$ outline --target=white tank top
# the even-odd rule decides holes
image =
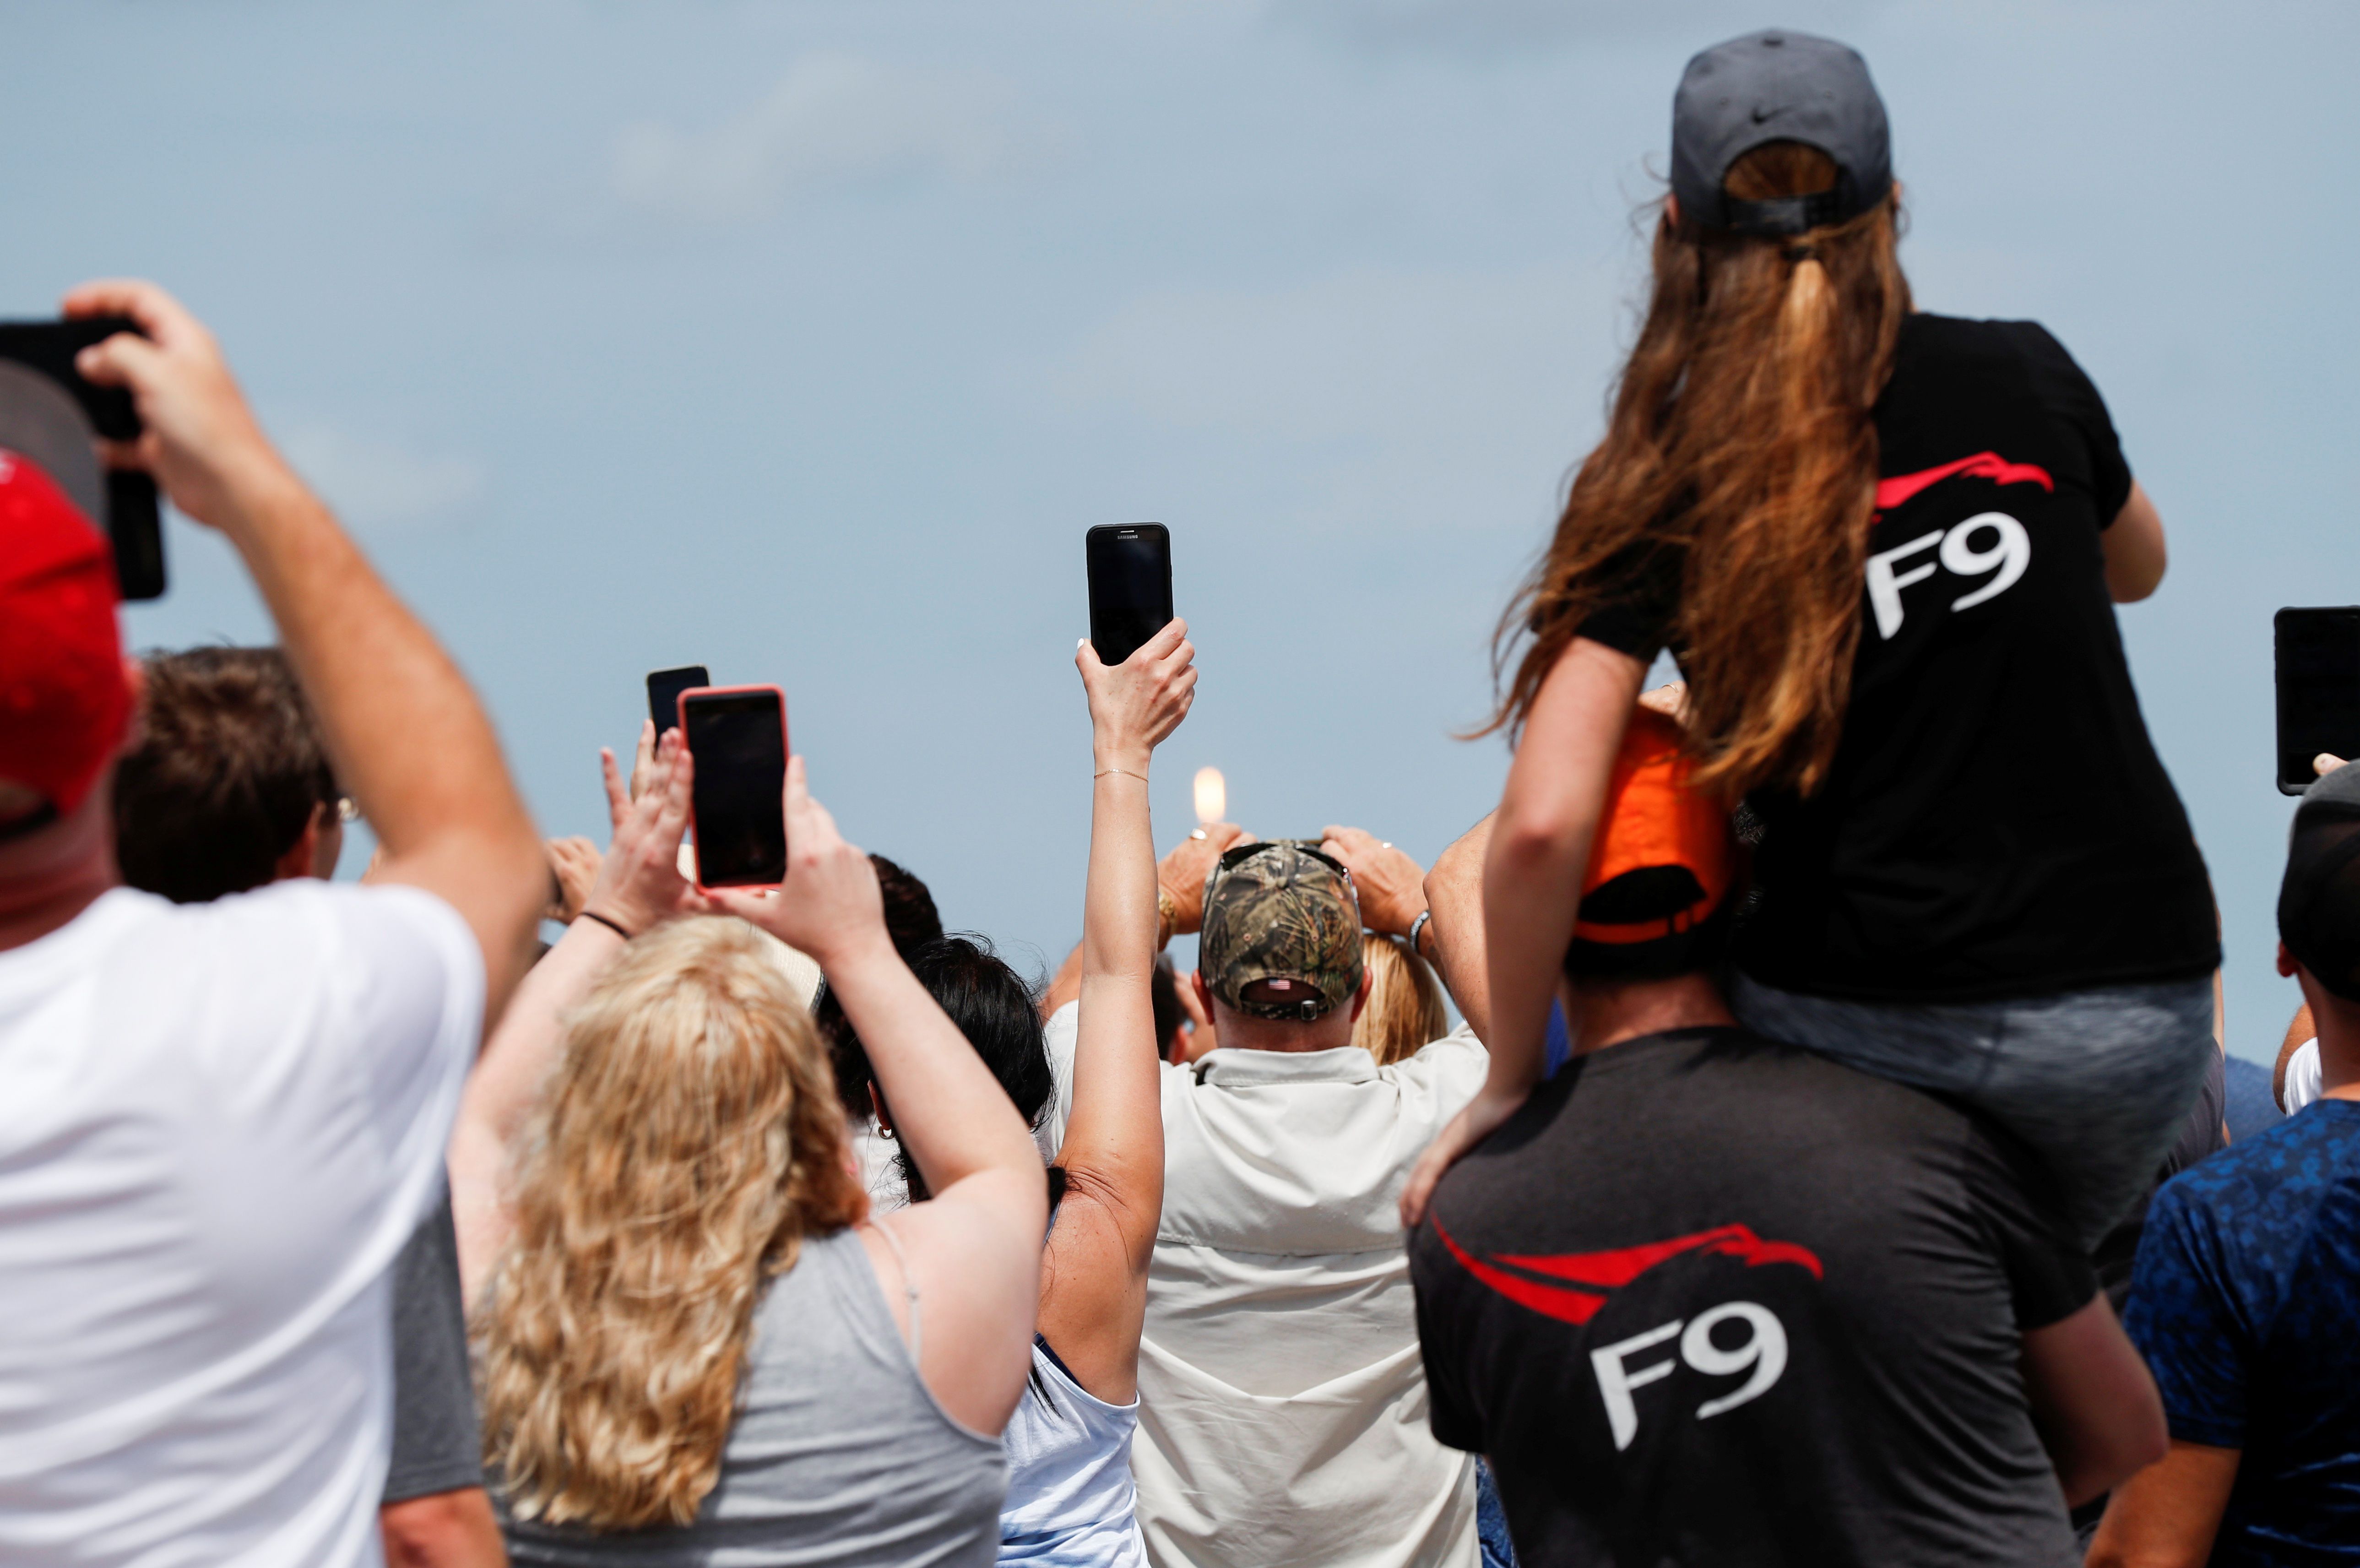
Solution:
[[[1076,1382],[1044,1341],[1036,1335],[1027,1388],[1004,1432],[1009,1470],[1007,1494],[1000,1516],[1000,1563],[1049,1564],[1049,1568],[1146,1568],[1143,1542],[1136,1519],[1136,1498],[1130,1460],[1139,1408],[1136,1397],[1129,1405],[1112,1406],[1091,1396]]]

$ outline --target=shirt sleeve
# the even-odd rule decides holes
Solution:
[[[1678,604],[1679,561],[1669,549],[1651,549],[1618,562],[1609,574],[1612,583],[1602,604],[1578,625],[1573,635],[1601,644],[1647,664],[1667,645]]]
[[[2245,1447],[2249,1336],[2228,1282],[2223,1252],[2209,1210],[2191,1198],[2184,1179],[2166,1184],[2154,1202],[2137,1255],[2125,1328],[2155,1377],[2173,1439],[2220,1447]]]
[[[395,1267],[392,1290],[393,1409],[390,1459],[382,1500],[387,1504],[483,1485],[481,1445],[471,1380],[466,1327],[459,1284],[453,1221],[447,1203],[442,1203],[416,1228]]]
[[[1411,1238],[1410,1254],[1416,1322],[1428,1399],[1430,1430],[1437,1443],[1464,1452],[1483,1453],[1487,1447],[1481,1421],[1465,1391],[1463,1346],[1456,1331],[1453,1305],[1460,1299],[1456,1288],[1463,1283],[1457,1268],[1435,1236],[1430,1217]]]
[[[2022,323],[2016,338],[2030,365],[2036,388],[2046,405],[2079,434],[2088,451],[2098,525],[2102,531],[2112,525],[2128,500],[2134,480],[2105,403],[2091,378],[2053,335],[2037,323]]]
[[[2094,1266],[2059,1212],[2047,1173],[2035,1156],[2001,1131],[1978,1120],[1970,1128],[1965,1147],[1964,1173],[1967,1188],[1988,1225],[2009,1283],[2019,1333],[2027,1333],[2053,1324],[2087,1306],[2099,1290]]]

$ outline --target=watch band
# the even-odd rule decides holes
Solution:
[[[1407,943],[1411,953],[1421,955],[1419,946],[1420,938],[1431,919],[1431,908],[1421,911],[1413,922],[1407,934]]]
[[[1159,881],[1157,888],[1157,948],[1159,952],[1165,947],[1175,933],[1178,913],[1175,901],[1171,894]]]

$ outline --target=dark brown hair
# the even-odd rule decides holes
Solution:
[[[147,656],[137,746],[118,767],[114,799],[118,858],[126,883],[181,903],[202,902],[263,885],[272,879],[277,863],[301,837],[317,807],[334,808],[340,791],[312,715],[283,652],[274,648],[213,647]]]
[[[1495,670],[1504,670],[1514,643],[1532,634],[1487,729],[1520,730],[1545,679],[1588,615],[1649,584],[1677,583],[1677,608],[1667,631],[1688,682],[1687,733],[1699,784],[1735,793],[1765,783],[1810,791],[1824,777],[1840,738],[1859,628],[1859,601],[1879,457],[1871,410],[1885,382],[1910,294],[1897,260],[1898,201],[1891,196],[1861,216],[1786,240],[1708,230],[1665,209],[1655,230],[1652,293],[1639,336],[1616,383],[1606,435],[1579,467],[1548,552],[1503,619],[1495,644]],[[1724,189],[1744,201],[1808,194],[1833,187],[1837,170],[1826,155],[1796,142],[1758,147],[1731,169]]]

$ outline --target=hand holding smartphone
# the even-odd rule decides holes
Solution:
[[[1089,593],[1090,640],[1101,662],[1110,666],[1120,664],[1174,618],[1169,534],[1162,524],[1142,524],[1094,526],[1086,535],[1086,562]]]
[[[776,887],[783,882],[787,866],[787,840],[783,801],[788,747],[783,693],[776,685],[687,689],[677,696],[677,720],[694,763],[692,810],[698,889]]]
[[[129,441],[143,429],[128,388],[97,386],[82,378],[74,362],[81,350],[121,332],[139,333],[141,329],[128,318],[95,317],[60,321],[0,322],[0,362],[23,368],[62,391],[77,429],[70,437],[82,450],[69,453],[38,450],[52,421],[46,409],[27,401],[20,386],[0,390],[0,445],[19,451],[47,472],[110,538],[122,598],[136,601],[160,598],[167,585],[157,486],[151,475],[135,469],[99,469],[93,438]],[[95,473],[96,504],[81,493],[64,471],[87,463]]]

